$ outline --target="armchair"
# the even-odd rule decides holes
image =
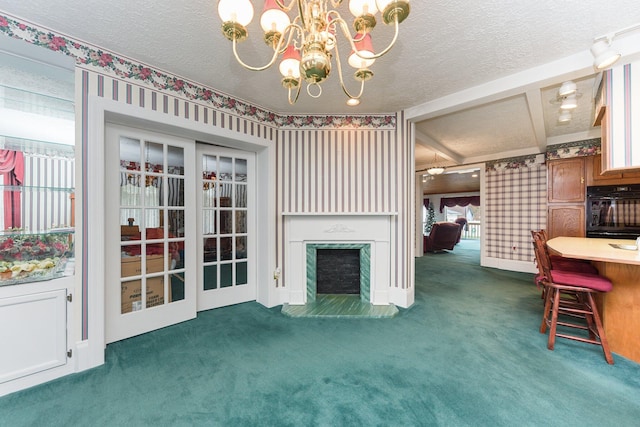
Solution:
[[[424,236],[424,252],[432,252],[444,250],[453,250],[458,240],[461,227],[459,224],[444,221],[442,222],[436,222],[433,226],[428,236]]]
[[[458,217],[454,222],[460,225],[460,229],[458,234],[457,243],[459,243],[461,239],[462,232],[466,230],[467,224],[467,220],[463,217]]]

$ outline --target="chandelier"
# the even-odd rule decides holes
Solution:
[[[388,52],[397,41],[399,25],[410,13],[409,0],[349,0],[349,10],[354,17],[353,26],[355,32],[353,36],[346,21],[336,9],[342,4],[344,0],[291,0],[287,6],[284,0],[266,0],[260,20],[265,42],[274,52],[267,65],[255,67],[247,64],[238,56],[237,44],[248,37],[247,25],[253,20],[254,9],[251,0],[219,0],[218,12],[222,22],[222,33],[232,42],[234,57],[244,67],[253,71],[262,71],[272,66],[280,56],[279,70],[282,75],[282,85],[288,92],[289,103],[293,105],[298,100],[303,80],[307,83],[306,91],[311,98],[319,98],[322,93],[321,83],[331,74],[334,51],[341,88],[348,98],[347,105],[358,105],[364,90],[364,83],[373,77],[373,73],[369,68],[375,60]],[[352,93],[345,86],[337,40],[340,31],[352,49],[346,62],[355,69],[354,78],[361,83],[359,93]],[[395,33],[389,45],[379,53],[374,52],[370,33],[376,25],[376,15],[379,10],[384,24],[394,26]],[[293,18],[288,13],[295,9]]]

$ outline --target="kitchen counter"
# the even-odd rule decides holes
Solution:
[[[636,245],[634,240],[603,239],[593,238],[565,237],[556,237],[547,242],[549,249],[565,257],[572,258],[590,260],[600,273],[613,282],[613,289],[607,293],[600,294],[597,300],[606,336],[612,352],[634,361],[640,364],[640,251],[613,248],[610,244]]]

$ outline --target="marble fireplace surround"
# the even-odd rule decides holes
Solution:
[[[397,214],[391,213],[285,213],[285,263],[284,290],[287,295],[284,301],[292,305],[303,305],[315,299],[315,265],[311,265],[315,259],[315,250],[321,248],[360,248],[361,264],[368,265],[368,279],[360,282],[365,284],[364,291],[361,285],[361,298],[375,305],[390,305],[389,295],[391,252],[391,224]]]

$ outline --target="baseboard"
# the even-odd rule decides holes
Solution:
[[[485,257],[482,261],[482,267],[488,267],[495,268],[504,270],[520,272],[527,273],[537,273],[537,268],[533,262],[523,261],[509,260],[497,258]]]
[[[390,288],[388,294],[389,292],[389,301],[394,304],[398,307],[405,308],[409,308],[414,303],[415,299],[415,292],[414,288],[406,289],[394,288]]]

